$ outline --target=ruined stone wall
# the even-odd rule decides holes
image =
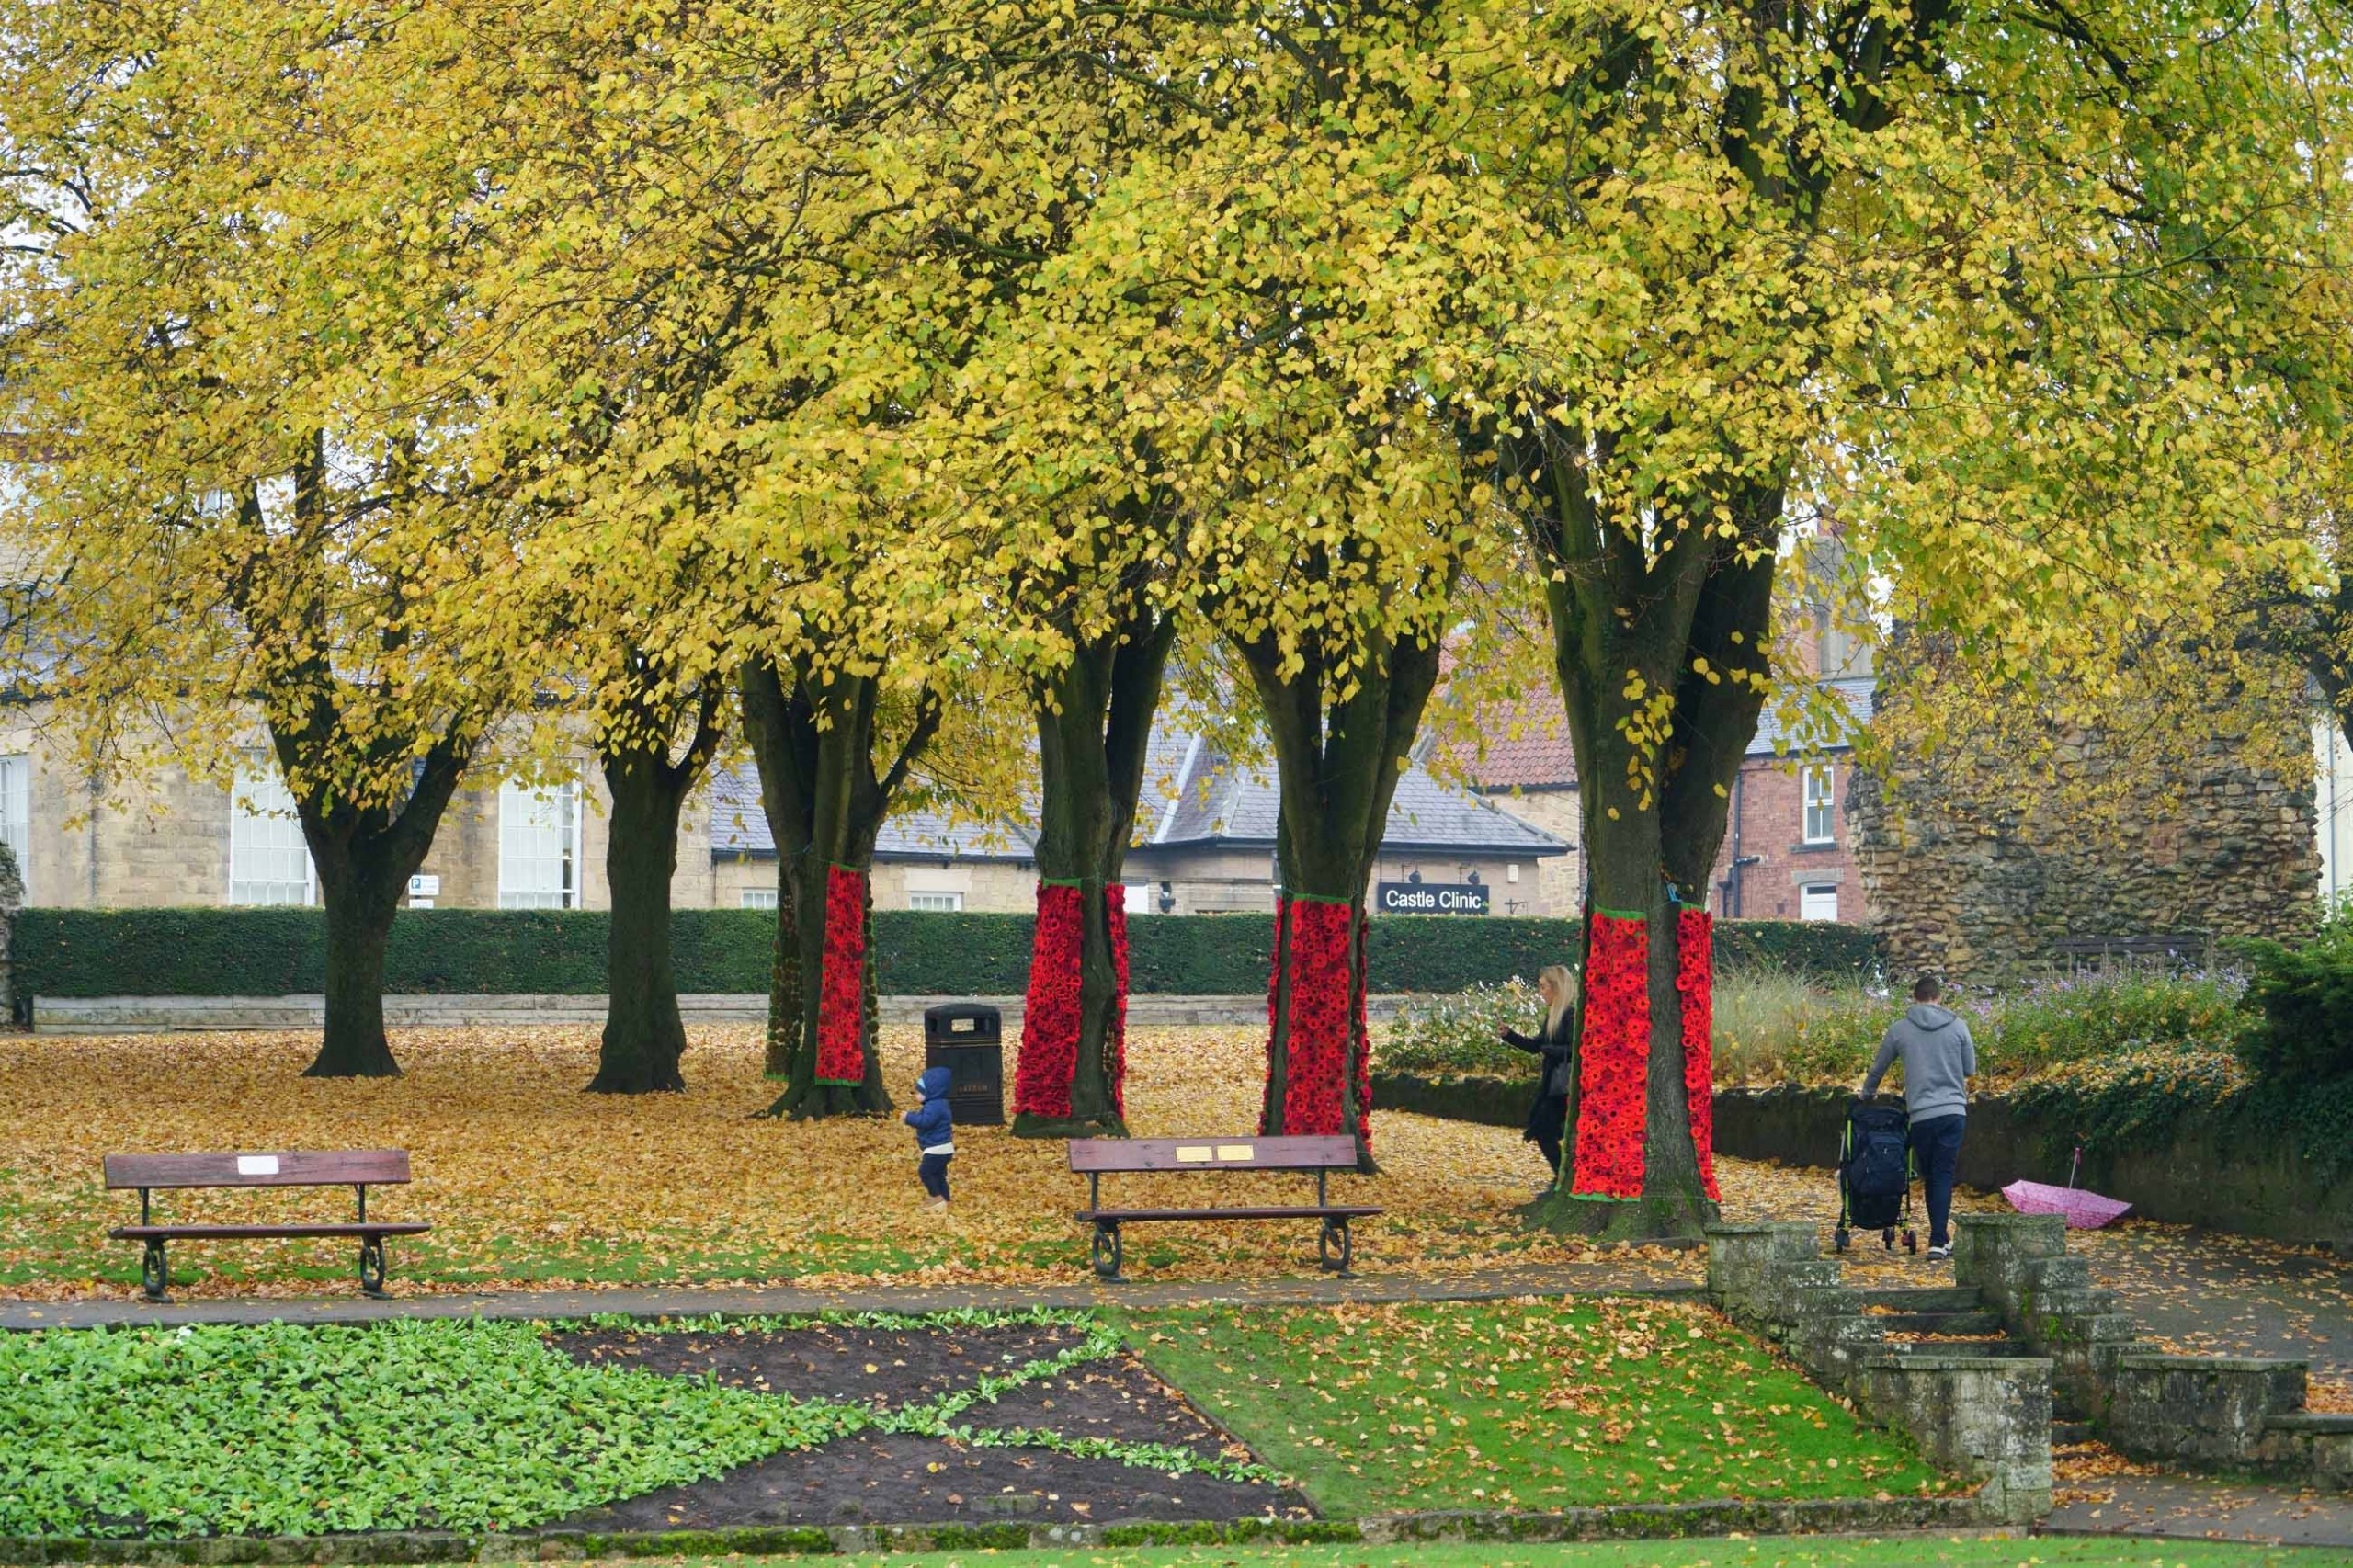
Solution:
[[[2308,931],[2317,915],[2318,867],[2309,722],[2299,676],[2285,667],[2203,686],[2180,681],[2143,690],[2103,732],[2072,728],[2052,705],[1949,681],[1927,656],[1907,666],[1901,643],[1890,654],[1870,744],[1846,801],[1871,926],[1882,937],[1893,975],[1931,970],[1965,983],[2006,983],[2046,969],[2064,938],[2187,935],[2290,937]]]

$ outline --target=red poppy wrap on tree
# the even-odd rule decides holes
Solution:
[[[1370,1141],[1370,1115],[1371,1096],[1370,1059],[1367,1017],[1367,960],[1369,919],[1359,912],[1355,920],[1355,965],[1353,977],[1352,1044],[1357,1111],[1356,1127],[1360,1142],[1369,1149]]]
[[[1640,1198],[1643,1189],[1650,1026],[1648,987],[1648,931],[1645,918],[1593,910],[1585,984],[1585,1018],[1581,1039],[1578,1110],[1572,1195],[1621,1199]]]
[[[824,946],[823,949],[818,1022],[816,1081],[826,1084],[856,1085],[863,1082],[865,1068],[863,971],[865,952],[866,872],[829,865],[827,872]]]
[[[1703,910],[1682,907],[1677,913],[1677,990],[1680,994],[1684,1074],[1689,1124],[1704,1190],[1711,1199],[1721,1199],[1712,1161],[1712,1078],[1711,1068],[1712,974],[1711,916]]]
[[[1108,922],[1116,979],[1116,992],[1107,1043],[1108,1053],[1107,1073],[1113,1108],[1124,1118],[1125,1034],[1130,981],[1130,954],[1123,885],[1112,884],[1105,892]]]
[[[1290,983],[1287,1015],[1283,1131],[1293,1136],[1342,1136],[1349,1131],[1348,1085],[1353,1071],[1352,907],[1345,903],[1294,898],[1290,906]]]
[[[1040,881],[1036,889],[1036,920],[1015,1083],[1015,1112],[1055,1119],[1069,1118],[1081,1019],[1080,994],[1084,908],[1081,886]]]

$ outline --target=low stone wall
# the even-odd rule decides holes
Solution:
[[[187,1030],[303,1030],[323,1026],[324,998],[315,993],[276,996],[123,996],[91,998],[36,998],[31,1018],[35,1033],[63,1035],[174,1032]],[[428,1028],[601,1025],[608,1002],[601,994],[386,994],[385,1021],[392,1028]],[[1139,1027],[1197,1025],[1264,1027],[1267,1004],[1263,995],[1137,994],[1130,997],[1129,1022]],[[1026,1005],[1023,996],[886,995],[880,999],[882,1022],[893,1025],[919,1024],[925,1008],[946,1001],[978,1001],[1000,1007],[1006,1041],[1017,1040]],[[681,1016],[688,1024],[756,1023],[766,1019],[767,997],[761,994],[680,994]],[[1386,1021],[1409,997],[1392,994],[1367,997],[1368,1017]]]
[[[2079,1185],[2133,1203],[2140,1216],[2353,1254],[2353,1180],[2321,1184],[2291,1138],[2236,1119],[2187,1115],[2170,1139],[2146,1148],[2085,1156]],[[1714,1098],[1714,1147],[1728,1156],[1828,1170],[1836,1167],[1849,1092],[1842,1087],[1786,1087],[1719,1090]],[[1958,1174],[1963,1185],[1991,1191],[2020,1178],[2065,1183],[2073,1131],[2017,1111],[1999,1096],[1984,1096],[1972,1105]],[[1491,1125],[1519,1126],[1526,1115],[1534,1080],[1486,1079],[1430,1080],[1405,1074],[1376,1073],[1375,1105]]]

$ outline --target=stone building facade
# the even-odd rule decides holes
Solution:
[[[2011,711],[1944,704],[1990,716],[1921,747],[1912,739],[1929,722],[1921,706],[1943,700],[1930,673],[1905,661],[1902,643],[1881,665],[1889,678],[1872,733],[1874,767],[1859,770],[1847,797],[1863,892],[1893,974],[1935,971],[1964,983],[2005,984],[2075,959],[2064,944],[2154,937],[2199,938],[2187,948],[2236,937],[2291,937],[2309,930],[2317,914],[2319,880],[2310,723],[2300,681],[2283,670],[2262,689],[2169,699],[2165,709],[2122,715],[2115,736],[2070,730],[2050,746],[2032,741],[2039,712],[2021,696]]]
[[[28,709],[0,713],[0,835],[22,867],[28,903],[71,907],[317,903],[317,884],[291,804],[256,732],[233,779],[201,777],[170,765],[95,783],[39,732]],[[535,786],[478,769],[450,801],[407,901],[411,906],[607,909],[609,803],[594,757],[584,752],[562,760],[562,780]],[[1129,869],[1130,908],[1137,913],[1271,912],[1276,789],[1270,775],[1173,727],[1157,736]],[[1374,881],[1480,881],[1492,887],[1496,914],[1538,914],[1539,867],[1563,851],[1559,841],[1415,767],[1401,783]],[[1029,913],[1036,896],[1033,823],[968,824],[920,810],[890,817],[879,837],[871,884],[877,908]],[[750,763],[732,760],[719,767],[684,807],[672,893],[674,907],[774,907],[778,867]]]

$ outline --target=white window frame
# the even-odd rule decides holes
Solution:
[[[739,906],[745,909],[776,910],[779,906],[779,890],[773,886],[767,887],[746,886],[740,890]]]
[[[1811,846],[1836,843],[1836,778],[1834,766],[1825,764],[1804,767],[1802,770],[1802,835],[1803,843]]]
[[[907,894],[907,909],[940,913],[961,913],[963,908],[963,892],[956,890],[911,890]]]
[[[251,749],[243,753],[231,791],[226,902],[233,906],[306,906],[317,903],[317,876],[289,787],[268,754]],[[301,878],[284,874],[291,869],[290,851],[300,847]],[[255,857],[278,857],[277,864],[256,863]]]
[[[30,861],[30,790],[32,759],[29,754],[0,755],[0,840],[7,844],[15,855],[27,902],[31,903],[32,871]]]
[[[1799,917],[1802,922],[1817,923],[1836,923],[1839,918],[1839,886],[1836,882],[1801,883]],[[1827,913],[1822,913],[1814,901],[1826,897],[1828,903]]]
[[[582,812],[579,787],[573,781],[538,788],[509,780],[503,782],[499,801],[499,908],[582,908],[583,874]],[[540,869],[551,864],[557,869],[553,886],[541,885]],[[542,820],[551,807],[554,822]],[[527,880],[523,874],[528,867],[534,873]]]

